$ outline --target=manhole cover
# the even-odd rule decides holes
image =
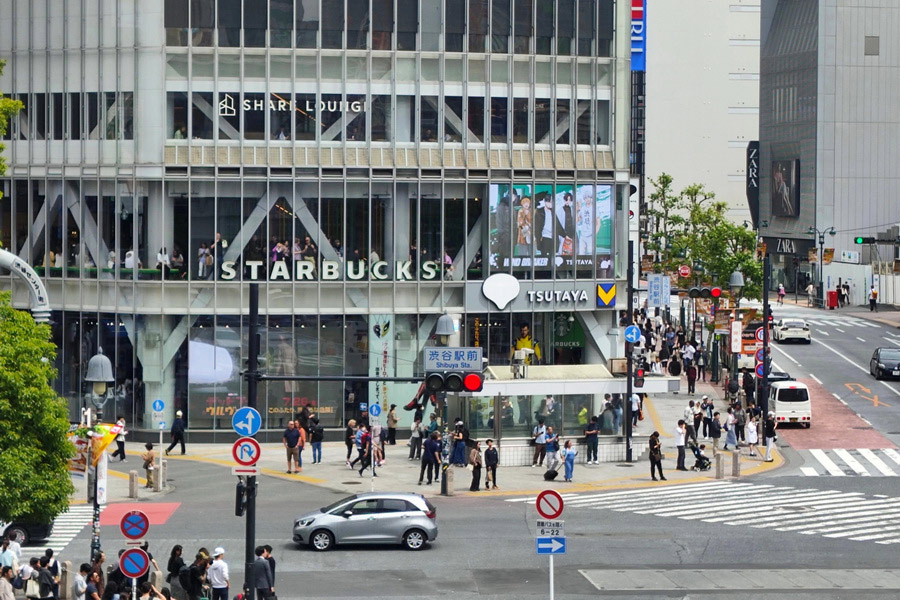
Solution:
[[[342,484],[347,485],[359,485],[363,482],[357,480],[355,481],[345,481],[341,482]]]

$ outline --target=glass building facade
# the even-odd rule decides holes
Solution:
[[[230,432],[230,414],[245,400],[240,374],[246,354],[247,282],[260,282],[266,369],[272,374],[413,376],[421,373],[421,348],[432,343],[436,317],[449,312],[460,323],[459,344],[482,346],[492,365],[506,365],[526,326],[543,364],[591,364],[618,354],[615,301],[598,300],[598,285],[622,284],[627,227],[627,110],[628,102],[627,37],[615,34],[629,19],[626,7],[607,0],[171,0],[162,3],[11,0],[0,22],[0,54],[9,61],[0,88],[26,105],[6,133],[8,169],[0,202],[0,242],[36,267],[49,289],[58,352],[56,389],[69,400],[73,419],[83,402],[86,363],[100,348],[114,361],[117,394],[103,415],[125,414],[135,428],[150,429],[183,409],[191,429]],[[307,404],[331,428],[358,414],[360,402],[405,405],[416,392],[416,384],[278,383],[263,384],[259,406],[270,428],[276,428]],[[498,272],[515,276],[521,292],[502,310],[481,293],[482,281]],[[0,286],[12,289],[17,307],[29,303],[26,288],[5,274]],[[156,416],[149,407],[155,398],[166,400],[166,412]]]

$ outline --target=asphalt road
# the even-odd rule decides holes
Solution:
[[[437,542],[417,554],[393,547],[341,548],[325,554],[299,548],[290,541],[292,518],[336,500],[340,495],[306,484],[265,477],[260,480],[257,531],[257,543],[271,543],[278,563],[276,588],[280,598],[368,598],[451,597],[460,599],[521,598],[549,598],[548,558],[535,556],[533,527],[536,513],[531,501],[512,502],[501,497],[459,497],[435,499],[440,530]],[[734,570],[761,582],[772,569],[816,569],[846,583],[849,569],[893,569],[896,564],[896,547],[839,539],[707,522],[612,509],[642,502],[656,504],[655,494],[678,493],[677,487],[642,490],[619,500],[579,505],[574,499],[563,515],[569,545],[567,554],[555,559],[556,598],[567,599],[597,598],[600,593],[588,577],[604,580],[623,569],[638,569],[640,581],[674,573],[690,579],[702,577],[694,570],[711,569],[724,582]],[[148,537],[157,560],[163,567],[170,547],[179,542],[190,554],[200,547],[224,546],[235,582],[241,581],[245,519],[233,516],[233,480],[224,466],[172,461],[171,476],[178,488],[156,501],[181,503],[165,523],[153,526]],[[806,590],[772,584],[765,590],[692,592],[691,598],[897,598],[898,589],[866,591],[842,589]],[[790,478],[780,477],[778,486],[795,486],[804,494],[819,491],[859,492],[872,501],[896,495],[895,478]],[[603,598],[687,598],[684,590],[660,590],[651,592],[635,587],[629,591],[605,592]],[[684,509],[721,506],[724,502],[700,490],[687,492]],[[85,530],[66,550],[63,557],[77,563],[85,557],[90,543]],[[103,548],[111,555],[125,544],[116,526],[102,527]],[[751,484],[732,509],[736,517],[754,508],[755,487]],[[765,486],[773,477],[745,480]]]

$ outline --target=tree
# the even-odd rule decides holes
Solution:
[[[680,264],[688,264],[694,268],[693,276],[679,280],[683,287],[700,284],[728,288],[730,276],[735,269],[744,273],[746,284],[741,296],[752,298],[761,298],[762,278],[762,265],[755,259],[756,236],[753,231],[734,224],[726,218],[727,204],[716,200],[714,192],[708,190],[701,184],[691,184],[675,195],[673,177],[663,172],[658,178],[649,180],[655,191],[650,194],[649,214],[654,220],[654,230],[650,233],[647,246],[658,258],[657,269],[663,272],[674,273]]]
[[[7,521],[26,519],[38,522],[48,522],[68,508],[68,496],[74,491],[68,473],[68,460],[74,455],[74,448],[66,437],[69,426],[66,401],[58,397],[48,382],[56,375],[52,365],[56,352],[49,325],[35,323],[30,314],[14,309],[10,302],[10,292],[0,293],[0,520]]]
[[[24,106],[21,101],[9,98],[0,93],[0,138],[7,133],[10,118],[16,115]],[[5,149],[5,145],[0,144],[0,175],[6,174],[6,161],[2,154]],[[0,60],[0,75],[2,75],[6,65],[6,60]]]

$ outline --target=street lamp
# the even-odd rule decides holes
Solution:
[[[92,406],[88,406],[85,411],[86,425],[88,432],[88,454],[87,473],[88,477],[87,494],[88,500],[93,502],[93,518],[92,523],[91,556],[92,560],[98,558],[101,552],[100,535],[100,507],[98,495],[98,476],[97,469],[93,468],[93,481],[90,476],[93,462],[93,445],[92,416],[93,410],[100,411],[110,396],[110,389],[109,384],[115,381],[110,359],[103,354],[102,348],[98,348],[98,353],[90,359],[84,381],[92,384],[91,392],[87,396]]]
[[[444,429],[442,440],[442,450],[441,454],[442,458],[441,471],[441,495],[450,495],[451,491],[449,488],[451,484],[448,478],[449,463],[450,455],[450,433],[448,425],[448,420],[449,416],[446,395],[446,391],[441,391],[436,393],[441,403],[441,413],[442,425]],[[449,314],[445,313],[438,318],[435,329],[436,344],[439,346],[448,346],[450,337],[456,333],[456,327],[453,319]]]
[[[739,306],[741,293],[745,285],[744,274],[740,271],[735,269],[730,276],[729,285],[732,295],[735,301],[734,318],[736,322],[739,320]],[[731,381],[738,386],[738,357],[739,353],[732,352],[732,358]],[[730,384],[729,387],[733,388],[734,386]]]
[[[814,234],[818,234],[819,254],[819,279],[820,299],[821,305],[824,309],[825,303],[825,294],[823,268],[824,266],[824,252],[825,234],[827,233],[832,236],[836,236],[836,231],[833,226],[823,230],[817,230],[814,226],[810,226],[807,232],[811,235]]]

